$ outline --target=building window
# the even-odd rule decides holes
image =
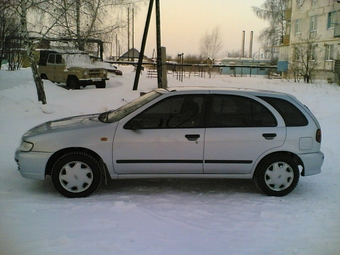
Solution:
[[[311,60],[316,61],[317,59],[317,49],[318,45],[314,45],[312,46],[311,47]]]
[[[330,12],[329,14],[328,12],[328,17],[327,28],[330,29],[334,28],[335,26],[335,22],[336,12]]]
[[[334,45],[326,45],[326,60],[331,60],[335,59],[333,57],[334,48]]]
[[[317,29],[317,16],[311,16],[310,21],[310,30],[311,32],[315,32]]]
[[[297,0],[297,5],[300,6],[303,4],[304,0]]]
[[[300,34],[301,32],[301,19],[297,19],[295,22],[295,34]]]

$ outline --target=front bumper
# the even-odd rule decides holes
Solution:
[[[304,168],[301,174],[303,176],[307,176],[314,175],[320,173],[321,173],[321,167],[324,161],[324,155],[321,151],[316,153],[300,154],[299,156],[303,163]]]
[[[17,150],[15,154],[15,161],[17,162],[18,166],[18,170],[23,177],[31,179],[41,180],[45,180],[45,171],[48,160],[51,157],[52,153],[34,152],[23,152],[19,150]]]

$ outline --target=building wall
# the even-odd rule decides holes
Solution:
[[[268,60],[263,60],[259,61],[251,59],[239,58],[231,58],[229,59],[223,59],[221,62],[222,65],[228,65],[228,67],[221,67],[220,73],[223,74],[227,74],[236,76],[249,75],[266,75],[270,72],[269,68],[264,67],[270,65],[270,61]],[[233,65],[238,66],[245,66],[243,67],[233,67]]]
[[[286,19],[287,32],[283,44],[280,48],[279,67],[283,63],[288,61],[288,71],[283,71],[283,75],[290,76],[290,66],[293,60],[293,55],[295,46],[300,43],[302,39],[307,40],[308,36],[312,35],[315,39],[314,40],[316,47],[315,53],[317,65],[315,69],[315,79],[322,79],[333,78],[334,74],[334,59],[340,59],[340,39],[337,35],[337,29],[340,24],[340,3],[337,3],[337,0],[289,0],[287,4]],[[316,29],[312,32],[311,20],[316,16]],[[332,25],[329,25],[329,13],[334,13]],[[340,37],[340,26],[339,28],[339,35]]]

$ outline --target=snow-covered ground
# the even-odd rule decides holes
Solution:
[[[149,79],[142,75],[138,91],[132,91],[134,76],[132,68],[120,67],[124,73],[122,77],[111,76],[106,89],[96,89],[92,86],[79,90],[68,90],[44,80],[48,104],[44,106],[38,103],[30,68],[13,72],[0,70],[0,255],[16,254],[35,255],[91,254],[164,255],[262,254],[335,255],[340,254],[340,107],[340,86],[323,83],[314,84],[294,83],[284,80],[269,80],[264,77],[242,77],[216,76],[211,79],[194,77],[186,78],[182,84],[169,74],[169,86],[198,86],[247,87],[280,91],[293,94],[310,108],[320,121],[323,133],[322,149],[326,157],[321,174],[301,178],[297,188],[286,197],[269,197],[262,194],[251,180],[123,180],[110,182],[108,186],[103,185],[93,196],[80,199],[67,199],[55,191],[49,179],[42,181],[29,180],[20,176],[14,158],[14,153],[22,135],[28,129],[45,121],[73,115],[99,112],[115,108],[139,96],[140,92],[157,88],[156,79]]]

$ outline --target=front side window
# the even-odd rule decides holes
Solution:
[[[128,122],[123,128],[129,129],[133,129],[133,123],[138,123],[138,129],[150,129],[173,128],[196,128],[203,127],[203,113],[204,97],[201,95],[184,95],[180,96],[175,96],[169,97],[157,103],[141,113]]]
[[[54,54],[50,54],[48,58],[48,63],[50,63],[54,64],[56,59],[56,55]]]
[[[56,64],[62,64],[62,56],[59,54],[57,54],[56,57]]]
[[[258,102],[252,99],[246,97],[230,95],[215,95],[212,100],[211,112],[210,116],[209,127],[273,127],[277,126],[277,122],[275,118],[271,112],[264,106]]]

